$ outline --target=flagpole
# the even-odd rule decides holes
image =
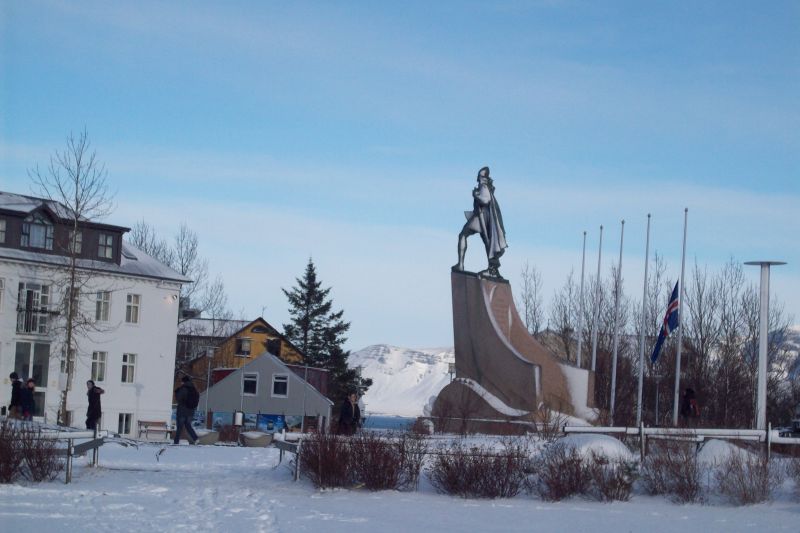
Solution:
[[[643,379],[644,370],[645,330],[647,325],[646,314],[647,289],[648,285],[649,248],[650,226],[651,216],[648,212],[647,219],[646,245],[642,306],[642,313],[639,344],[639,370],[638,383],[637,406],[636,425],[640,426],[642,418]]]
[[[612,357],[612,374],[611,387],[610,410],[610,420],[612,427],[614,424],[615,401],[616,389],[617,358],[618,354],[619,326],[619,307],[621,280],[623,246],[624,236],[624,226],[625,222],[623,218],[621,222],[620,249],[615,288],[614,330]]]
[[[579,303],[579,307],[578,330],[577,334],[578,336],[577,345],[576,362],[579,369],[581,367],[582,351],[582,333],[584,309],[584,276],[585,268],[586,246],[586,238],[587,232],[583,231],[583,243],[582,264]]]
[[[592,353],[591,370],[594,372],[596,368],[597,340],[598,328],[601,280],[600,277],[602,246],[603,227],[601,224],[600,229],[600,233],[598,253],[598,260],[595,297],[593,315],[592,344]]]
[[[682,261],[680,283],[678,309],[678,334],[676,358],[675,379],[673,414],[673,426],[677,426],[678,422],[679,402],[680,377],[682,344],[683,320],[682,306],[685,294],[684,285],[686,244],[688,213],[688,208],[685,208],[684,215],[684,228],[682,252]]]

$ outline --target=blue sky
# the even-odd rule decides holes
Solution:
[[[790,264],[774,271],[771,290],[800,318],[800,220],[800,4],[728,2],[553,2],[486,2],[5,2],[0,5],[0,189],[29,193],[27,169],[44,164],[70,131],[87,129],[117,195],[117,209],[108,221],[129,226],[142,217],[167,236],[184,220],[198,232],[212,271],[224,276],[233,309],[280,325],[288,318],[281,287],[291,287],[310,255],[352,327],[349,348],[382,342],[418,347],[452,345],[449,269],[478,168],[491,166],[510,244],[501,271],[515,283],[526,259],[542,272],[547,300],[573,267],[579,273],[582,230],[589,231],[587,248],[596,255],[598,225],[605,224],[604,271],[618,256],[620,219],[627,219],[623,268],[627,292],[640,296],[646,214],[653,213],[652,247],[666,257],[671,275],[679,273],[683,207],[689,207],[688,259],[715,268],[729,259],[783,259]],[[473,237],[467,267],[484,268],[480,242]]]

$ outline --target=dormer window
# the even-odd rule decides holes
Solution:
[[[249,357],[251,350],[251,339],[246,337],[241,338],[236,338],[236,356],[245,357]]]
[[[26,247],[52,250],[53,246],[53,225],[47,218],[38,213],[27,216],[22,225],[21,242],[21,246]]]
[[[104,233],[99,233],[98,250],[98,257],[106,259],[113,259],[114,255],[113,250],[114,239],[113,235]]]
[[[4,219],[0,219],[0,243],[5,243],[6,235],[6,220]]]

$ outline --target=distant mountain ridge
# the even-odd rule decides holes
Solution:
[[[378,344],[351,353],[348,363],[352,367],[361,365],[363,377],[371,378],[374,382],[364,397],[365,410],[367,413],[406,416],[419,416],[423,414],[424,407],[432,396],[436,396],[450,381],[449,371],[449,363],[454,362],[454,348],[414,349]]]

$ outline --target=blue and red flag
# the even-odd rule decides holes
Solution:
[[[679,299],[678,295],[679,287],[679,280],[675,285],[664,317],[662,326],[651,356],[651,362],[655,363],[659,355],[663,343],[669,333],[678,328],[680,323],[679,316]]]

